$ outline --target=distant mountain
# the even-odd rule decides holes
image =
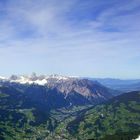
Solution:
[[[62,80],[66,80],[70,78],[71,78],[73,77],[61,76],[56,74],[52,75],[41,75],[37,76],[34,72],[33,74],[29,76],[27,75],[13,75],[10,77],[9,78],[1,77],[0,78],[1,81],[8,81],[12,83],[28,84],[32,84],[45,85],[50,81],[54,81],[57,82]]]
[[[136,83],[123,86],[121,86],[117,89],[120,89],[122,91],[139,91],[140,89],[140,82],[136,82]]]
[[[68,137],[72,136],[80,140],[85,139],[99,139],[108,140],[112,140],[111,137],[115,139],[132,140],[132,138],[137,138],[140,133],[140,92],[129,92],[131,93],[126,93],[119,96],[115,97],[104,104],[101,105],[97,105],[97,106],[90,109],[84,113],[79,114],[74,120],[69,122],[66,126],[68,131],[67,135],[70,134]]]
[[[76,105],[95,104],[105,101],[113,97],[113,94],[115,91],[105,87],[100,84],[101,83],[91,81],[86,79],[79,79],[73,78],[57,80],[53,78],[49,78],[46,84],[42,86],[37,84],[38,83],[30,83],[22,84],[16,81],[17,82],[5,81],[1,81],[1,87],[6,86],[6,87],[11,89],[11,87],[14,91],[16,90],[20,92],[24,93],[23,96],[26,96],[26,98],[30,98],[30,102],[33,102],[31,101],[36,100],[38,102],[44,103],[47,104],[47,107],[51,106],[51,107],[55,106],[55,108],[58,108],[64,106],[64,107],[69,106]]]
[[[87,78],[90,80],[97,81],[99,82],[103,85],[109,88],[111,88],[115,90],[124,91],[122,92],[136,91],[140,90],[140,79],[130,80],[113,79],[109,78],[103,78],[105,79],[97,78],[93,79],[95,78]]]
[[[100,84],[99,82],[93,81],[86,79],[82,79],[74,77],[69,77],[57,75],[53,75],[47,76],[43,75],[39,76],[36,76],[36,74],[34,74],[30,76],[19,76],[13,75],[9,78],[5,79],[3,77],[0,81],[1,85],[10,86],[23,92],[26,93],[29,91],[31,91],[28,94],[28,97],[31,93],[34,99],[35,95],[36,92],[38,88],[39,89],[41,90],[36,94],[43,95],[41,94],[46,94],[47,98],[51,97],[52,96],[57,97],[57,99],[58,100],[59,99],[58,97],[62,97],[61,101],[62,103],[62,99],[65,104],[72,106],[71,105],[96,104],[101,102],[104,101],[105,101],[113,97],[115,93],[116,94],[120,92],[113,90],[112,90]],[[56,106],[58,101],[55,102]],[[52,100],[48,100],[49,103]]]
[[[117,92],[113,94],[117,95],[123,92],[134,91],[140,90],[140,79],[132,80],[123,80],[119,79],[105,78],[104,79],[100,78],[91,78],[87,77],[85,78],[69,76],[64,76],[55,74],[53,75],[41,75],[37,76],[34,72],[33,74],[29,76],[25,75],[12,75],[12,76],[8,78],[2,77],[0,75],[0,82],[6,81],[9,82],[13,83],[28,84],[35,84],[44,86],[45,85],[49,85],[55,83],[53,84],[60,83],[65,83],[63,82],[72,80],[81,79],[87,79],[94,82],[97,81],[106,87],[113,89],[117,91],[121,91],[122,92]]]

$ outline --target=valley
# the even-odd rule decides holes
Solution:
[[[102,140],[109,139],[109,137],[118,138],[130,139],[137,137],[140,131],[140,93],[139,91],[124,93],[120,95],[120,91],[117,91],[107,88],[96,81],[92,81],[85,79],[72,78],[68,78],[64,80],[60,79],[58,80],[51,77],[48,83],[44,85],[40,85],[36,83],[27,83],[11,82],[7,80],[1,80],[0,89],[0,140],[9,140],[13,139],[18,140],[24,139],[25,140],[50,140],[54,139],[59,140],[59,139],[64,140],[70,139],[77,140],[89,139]],[[122,137],[120,137],[121,133]]]

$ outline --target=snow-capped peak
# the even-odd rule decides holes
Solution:
[[[70,78],[71,77],[66,76],[62,76],[57,74],[53,74],[53,75],[46,76],[47,79],[51,79],[49,78],[60,80],[66,80]]]
[[[33,84],[44,85],[48,83],[50,81],[54,80],[56,82],[67,80],[71,78],[72,78],[72,77],[57,75],[58,74],[50,75],[41,75],[37,76],[34,72],[31,76],[21,75],[22,76],[12,75],[8,80],[8,81],[22,84],[27,84],[25,83],[29,84]]]
[[[34,75],[28,76],[24,75],[18,76],[16,75],[12,75],[9,79],[10,82],[18,83],[23,84],[32,84],[45,85],[47,83],[47,79],[46,81],[45,77],[41,78],[36,76],[37,75],[32,76]]]
[[[0,80],[5,80],[6,78],[2,76],[0,76]]]

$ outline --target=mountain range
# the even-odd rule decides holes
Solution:
[[[4,86],[9,88],[15,92],[22,92],[23,97],[24,99],[24,95],[33,100],[39,101],[40,99],[42,103],[49,104],[46,106],[54,106],[58,107],[63,106],[61,107],[76,105],[92,104],[96,104],[107,100],[111,98],[116,94],[118,93],[118,92],[109,88],[107,88],[96,81],[91,81],[87,79],[83,79],[70,77],[65,77],[56,75],[46,76],[41,76],[37,77],[36,75],[30,76],[32,77],[22,76],[17,76],[13,75],[8,79],[4,79],[6,78],[1,79],[0,85],[3,87]]]
[[[121,139],[123,138],[118,136],[121,134],[125,140],[130,140],[136,137],[140,134],[140,124],[139,120],[140,108],[140,96],[139,91],[124,93],[121,91],[112,89],[102,84],[96,80],[86,78],[74,77],[56,75],[44,76],[46,75],[37,76],[35,73],[30,76],[21,76],[13,75],[8,78],[0,77],[0,140],[19,140],[23,139],[28,140],[43,140],[74,139],[78,140],[87,139],[109,139],[113,137],[113,139]],[[129,139],[125,138],[127,137],[132,137]]]
[[[118,90],[123,92],[136,91],[140,90],[140,79],[130,79],[124,80],[120,79],[106,78],[86,78],[93,81],[97,81],[101,83],[103,85],[109,88],[116,90]]]

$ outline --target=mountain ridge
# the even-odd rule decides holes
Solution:
[[[96,82],[91,81],[87,79],[83,79],[69,78],[71,79],[64,80],[60,80],[56,81],[55,79],[49,79],[48,83],[45,85],[40,85],[32,83],[33,84],[21,84],[16,82],[2,81],[1,81],[0,85],[3,86],[11,87],[16,89],[19,91],[25,92],[26,93],[30,88],[30,92],[26,95],[30,96],[28,95],[32,94],[33,98],[36,92],[35,89],[40,89],[40,91],[36,94],[40,95],[42,94],[47,95],[47,98],[53,96],[61,97],[62,98],[61,102],[63,100],[67,102],[67,104],[89,104],[96,104],[100,102],[105,101],[113,97],[114,91],[105,87],[99,83],[95,81]],[[58,102],[56,99],[56,103]]]

